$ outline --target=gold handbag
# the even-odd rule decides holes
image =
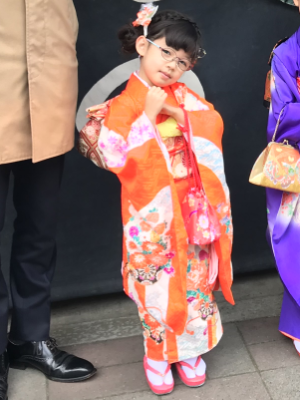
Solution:
[[[282,109],[279,116],[274,134],[272,140],[258,158],[253,167],[250,175],[249,182],[255,185],[272,188],[278,190],[296,193],[300,193],[300,168],[299,170],[300,158],[299,151],[290,145],[286,139],[283,143],[276,143],[275,140],[283,109]]]

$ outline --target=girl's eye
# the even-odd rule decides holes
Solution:
[[[162,49],[163,54],[170,57],[171,56],[172,56],[171,52],[167,49]]]
[[[179,63],[182,67],[187,68],[189,65],[186,61],[182,60],[180,60]]]

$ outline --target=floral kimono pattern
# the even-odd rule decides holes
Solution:
[[[222,337],[222,326],[218,310],[212,292],[212,286],[208,284],[208,278],[211,255],[211,246],[200,247],[188,244],[181,211],[181,201],[188,188],[186,179],[173,179],[187,176],[181,168],[177,168],[177,176],[171,162],[172,154],[167,151],[177,147],[180,151],[180,141],[163,141],[158,131],[152,125],[144,112],[145,99],[148,89],[136,76],[132,75],[124,92],[112,101],[107,115],[102,125],[99,143],[107,168],[118,176],[122,186],[123,252],[123,262],[122,271],[125,291],[137,305],[144,333],[146,355],[155,360],[167,360],[171,363],[205,353],[214,347]],[[219,115],[211,105],[186,88],[185,85],[178,83],[164,89],[168,95],[167,101],[170,105],[177,106],[183,102],[188,112],[190,123],[194,138],[193,149],[198,163],[203,185],[210,202],[215,208],[218,214],[222,228],[222,235],[219,241],[213,244],[218,258],[218,276],[215,288],[220,286],[226,299],[233,304],[231,289],[232,279],[231,263],[232,229],[229,193],[225,179],[221,143],[223,124]],[[159,115],[156,122],[160,124],[167,120],[167,116]]]

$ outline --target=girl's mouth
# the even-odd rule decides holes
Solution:
[[[160,71],[161,75],[162,75],[163,79],[169,79],[172,77],[166,73],[162,71]]]

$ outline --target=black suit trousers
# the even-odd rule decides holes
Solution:
[[[54,273],[56,258],[56,243],[55,239],[58,214],[59,195],[64,163],[64,156],[60,156],[34,164],[29,160],[8,164],[0,165],[0,234],[3,228],[5,215],[5,209],[10,177],[11,173],[14,179],[13,200],[17,215],[14,224],[14,230],[10,266],[10,288],[13,307],[10,334],[13,339],[28,341],[48,340],[50,327],[50,288]],[[1,259],[0,262],[0,355],[4,350],[7,343],[7,337],[9,305],[8,289],[1,271]]]

